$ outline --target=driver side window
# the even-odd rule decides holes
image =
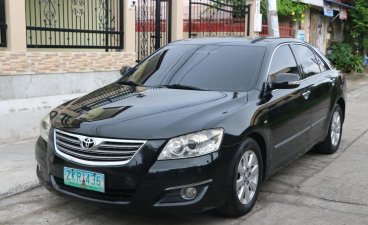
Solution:
[[[273,57],[271,60],[271,64],[269,74],[269,80],[268,80],[270,84],[275,80],[276,76],[282,73],[290,73],[299,74],[298,68],[293,54],[291,50],[289,45],[283,45],[279,47],[278,47],[274,53]]]

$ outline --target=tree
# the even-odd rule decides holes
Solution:
[[[366,0],[356,0],[355,3],[355,7],[356,9],[351,11],[350,28],[350,34],[353,39],[353,42],[358,52],[362,52],[367,55],[368,43],[368,1]]]
[[[304,13],[306,9],[310,7],[308,4],[303,4],[305,3],[300,2],[300,0],[277,0],[278,15],[285,18],[289,19],[294,22],[304,22],[305,17]],[[265,21],[266,20],[267,10],[267,0],[261,0],[261,12],[264,16]]]
[[[308,4],[304,4],[299,0],[277,0],[277,2],[278,12],[279,16],[284,17],[290,19],[295,22],[304,22],[305,17],[304,13],[306,9],[310,7]],[[217,0],[218,3],[213,2],[213,6],[218,7],[222,4],[220,3],[231,5],[235,11],[239,11],[238,10],[243,8],[246,4],[246,0]],[[265,20],[266,19],[267,11],[267,0],[261,0],[261,12],[264,16]],[[362,1],[366,1],[364,0],[359,0]]]

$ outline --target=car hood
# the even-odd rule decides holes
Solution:
[[[114,138],[135,139],[164,139],[207,128],[210,126],[211,122],[246,103],[247,99],[247,93],[187,90],[133,86],[129,86],[113,83],[84,96],[61,105],[50,113],[52,124],[54,128],[70,132],[91,136]]]

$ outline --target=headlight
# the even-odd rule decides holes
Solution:
[[[48,142],[48,138],[51,125],[50,118],[49,114],[48,114],[41,120],[40,131],[40,136],[47,142]]]
[[[211,129],[193,133],[177,137],[170,139],[162,151],[157,160],[164,160],[185,158],[201,156],[218,150],[222,141],[224,129],[220,128]]]

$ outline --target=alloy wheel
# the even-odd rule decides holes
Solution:
[[[331,125],[331,129],[330,133],[331,137],[331,144],[335,147],[337,146],[340,140],[341,134],[341,117],[339,112],[337,111],[335,111],[332,118]]]
[[[243,155],[240,160],[237,171],[236,182],[236,191],[239,201],[243,204],[248,204],[253,198],[256,192],[258,184],[259,178],[259,164],[258,159],[256,153],[252,150],[247,150]]]

